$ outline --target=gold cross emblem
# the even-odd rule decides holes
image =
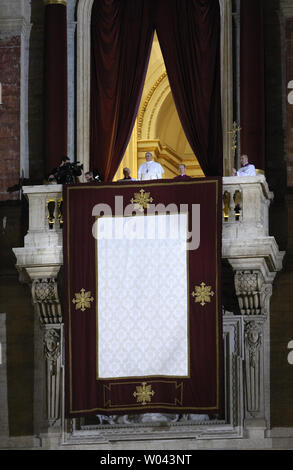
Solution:
[[[140,189],[139,193],[134,193],[134,199],[133,197],[130,201],[133,205],[134,203],[134,208],[139,210],[139,211],[143,212],[144,209],[149,207],[149,202],[152,202],[154,198],[150,197],[150,192],[146,192],[142,189]]]
[[[89,290],[87,293],[83,287],[80,291],[80,293],[75,293],[75,298],[71,301],[75,304],[75,308],[76,310],[81,309],[81,311],[85,311],[86,308],[90,308],[91,306],[91,301],[92,303],[94,299],[91,295],[91,293]]]
[[[207,286],[203,281],[199,286],[195,286],[195,291],[192,292],[192,296],[193,296],[196,303],[198,302],[203,306],[204,306],[206,302],[211,302],[211,298],[214,294],[215,293],[211,290],[211,286]]]
[[[151,389],[151,385],[147,385],[147,383],[146,382],[142,382],[142,385],[136,387],[136,392],[133,393],[133,395],[137,400],[138,403],[142,403],[142,405],[146,405],[148,403],[146,402],[151,402],[151,397],[156,393],[152,390]]]
[[[241,131],[241,127],[238,125],[237,127],[237,124],[234,120],[232,130],[226,132],[229,134],[232,134],[232,147],[231,147],[233,151],[236,150],[237,146],[237,132],[239,132]]]

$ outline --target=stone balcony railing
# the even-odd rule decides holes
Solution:
[[[223,177],[223,220],[222,243],[222,256],[230,260],[235,259],[253,258],[262,256],[265,260],[268,271],[273,273],[281,269],[283,253],[280,253],[274,237],[269,236],[269,207],[274,195],[269,189],[266,180],[262,174],[254,177]],[[15,248],[14,251],[17,257],[17,267],[20,271],[24,268],[44,265],[53,267],[62,265],[62,185],[44,185],[40,186],[23,186],[23,191],[29,202],[29,228],[24,240],[24,248]]]
[[[223,258],[227,258],[236,270],[237,259],[242,266],[249,266],[250,259],[254,265],[257,257],[264,262],[262,269],[264,275],[271,276],[271,282],[276,274],[282,267],[282,261],[284,253],[280,252],[277,244],[275,238],[269,235],[269,207],[273,199],[273,194],[269,189],[264,175],[260,175],[253,177],[223,177],[223,220],[222,243],[222,254]]]
[[[44,277],[52,277],[57,276],[60,267],[63,263],[63,254],[62,250],[63,242],[62,220],[60,220],[62,214],[60,205],[62,197],[62,185],[57,185],[23,186],[23,192],[29,203],[29,224],[28,231],[24,238],[24,248],[14,248],[14,252],[17,258],[17,268],[20,273],[21,279],[25,279],[27,273],[31,279],[36,279]]]
[[[236,428],[241,430],[237,434],[264,435],[270,424],[270,375],[269,360],[270,344],[269,323],[270,301],[273,280],[277,272],[282,269],[282,260],[285,252],[280,252],[275,238],[269,235],[269,207],[273,199],[264,176],[260,175],[253,177],[223,177],[223,209],[222,258],[228,261],[234,273],[234,284],[230,290],[236,293],[239,305],[238,312],[223,312],[223,330],[226,356],[225,360],[229,401],[226,406],[229,423],[225,431],[235,437]],[[16,267],[19,271],[21,281],[30,282],[34,306],[43,329],[44,355],[46,365],[47,417],[49,424],[59,422],[62,414],[62,401],[64,397],[61,377],[62,363],[63,321],[57,283],[57,277],[63,262],[62,199],[62,186],[58,185],[24,186],[23,191],[29,202],[29,228],[24,240],[24,248],[13,248],[17,259]],[[229,352],[231,343],[236,353]],[[39,360],[40,350],[36,356]],[[212,432],[218,433],[216,427]]]

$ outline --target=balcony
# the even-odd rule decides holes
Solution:
[[[226,417],[224,423],[210,423],[206,431],[186,427],[186,433],[201,439],[221,437],[224,431],[227,438],[243,437],[244,433],[252,439],[256,436],[263,438],[270,425],[270,401],[268,392],[270,388],[270,335],[269,328],[270,300],[274,278],[277,272],[281,270],[284,253],[280,251],[274,237],[269,235],[269,207],[274,198],[263,174],[253,177],[223,177],[223,207],[222,258],[228,262],[233,272],[234,284],[229,287],[236,295],[239,307],[236,313],[223,310],[223,324],[226,400]],[[53,426],[60,422],[60,431],[69,439],[83,439],[82,426],[75,423],[71,432],[67,433],[65,421],[62,415],[64,395],[64,385],[61,379],[63,364],[62,352],[63,336],[63,316],[58,292],[57,277],[63,262],[62,199],[62,185],[57,185],[23,186],[23,192],[29,203],[29,228],[24,240],[24,247],[13,250],[17,259],[16,266],[20,274],[20,280],[31,285],[32,297],[39,323],[43,331],[44,357],[47,373],[44,379],[47,392],[47,422]],[[137,428],[130,425],[126,428],[128,433],[136,436]],[[119,427],[110,429],[109,433],[116,434],[119,439]],[[170,436],[178,431],[170,426]],[[36,360],[40,361],[40,350],[36,354]],[[107,439],[108,431],[104,430],[104,438]]]

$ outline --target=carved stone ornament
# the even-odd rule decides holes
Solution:
[[[235,276],[235,280],[236,292],[240,293],[251,294],[259,290],[259,274],[255,272],[247,271],[238,271]]]
[[[238,298],[239,306],[241,314],[248,315],[257,315],[263,313],[263,306],[261,300],[261,295],[262,287],[264,280],[261,272],[253,271],[237,271],[235,275],[235,286],[236,294]]]
[[[40,302],[45,302],[57,300],[58,295],[57,294],[57,285],[54,279],[41,279],[43,280],[34,281],[34,297],[35,301]]]
[[[57,283],[55,278],[49,278],[45,279],[38,279],[33,281],[32,286],[32,297],[38,313],[41,325],[50,324],[61,324],[63,321],[62,316],[62,312],[58,294],[58,290]]]
[[[245,328],[245,343],[248,348],[249,360],[249,365],[255,369],[256,363],[256,356],[261,346],[262,342],[262,324],[257,322],[251,321],[246,323]]]
[[[60,330],[54,329],[55,328],[51,328],[47,330],[46,331],[44,335],[44,352],[45,356],[48,360],[55,361],[60,355]]]

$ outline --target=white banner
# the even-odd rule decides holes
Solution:
[[[185,377],[189,375],[188,310],[188,272],[186,242],[188,223],[187,214],[172,214],[125,217],[102,217],[97,220],[97,289],[98,295],[97,318],[97,378],[115,378],[149,376],[180,376]],[[110,237],[104,234],[114,233],[113,224],[117,224],[116,228],[122,236]]]

